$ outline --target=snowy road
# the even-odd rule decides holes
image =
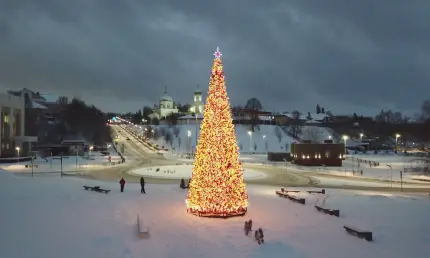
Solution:
[[[290,168],[286,171],[285,167],[262,165],[264,164],[249,163],[245,162],[243,165],[244,169],[249,169],[266,175],[253,179],[245,177],[245,181],[249,184],[255,184],[279,186],[314,186],[328,188],[338,188],[368,190],[399,191],[400,185],[394,183],[392,189],[390,183],[386,181],[374,179],[366,179],[354,177],[333,176],[328,174],[322,174],[309,171],[297,171]],[[177,183],[178,179],[178,175],[168,174],[154,177],[154,175],[139,173],[132,173],[137,170],[144,171],[151,167],[174,166],[192,164],[192,160],[174,159],[170,156],[168,160],[162,155],[153,152],[140,142],[130,133],[126,129],[115,126],[113,130],[121,130],[120,136],[120,142],[125,144],[127,154],[132,161],[127,167],[117,168],[107,168],[103,170],[95,171],[91,171],[86,177],[99,180],[110,181],[116,181],[123,177],[129,182],[138,182],[140,176],[148,176],[148,183]],[[427,185],[419,184],[412,184],[404,183],[403,188],[407,191],[421,191],[430,192],[430,187]],[[126,140],[127,136],[131,140]]]

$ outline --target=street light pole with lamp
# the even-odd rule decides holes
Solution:
[[[396,134],[395,136],[396,142],[396,152],[398,152],[398,138],[402,137],[401,136],[400,134]]]
[[[18,159],[18,164],[20,161],[20,147],[16,147],[15,150],[16,148]]]
[[[250,136],[250,152],[252,152],[252,131],[248,131],[248,135]]]
[[[391,184],[390,188],[392,188],[392,166],[390,165],[385,165],[390,168],[390,184]]]
[[[347,135],[343,135],[342,138],[343,138],[345,147],[344,152],[345,152],[344,155],[346,155],[347,151],[347,142],[348,136]]]
[[[90,158],[91,160],[91,158],[93,147],[94,146],[90,146],[89,148],[90,152],[90,156],[89,154]]]
[[[191,149],[191,130],[188,130],[187,134],[188,138],[188,142],[190,154],[191,154],[192,150]]]
[[[362,133],[360,133],[360,141],[362,141],[364,134]]]
[[[264,141],[266,151],[268,151],[268,145],[266,139],[266,135],[261,136],[263,137],[263,143]]]

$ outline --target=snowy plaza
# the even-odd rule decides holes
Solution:
[[[187,192],[176,185],[148,185],[146,195],[140,195],[138,184],[128,184],[124,193],[120,193],[117,182],[101,182],[72,178],[17,177],[8,172],[0,172],[0,189],[2,208],[0,225],[2,233],[0,238],[2,257],[43,258],[65,258],[88,257],[96,258],[183,257],[289,257],[293,258],[322,257],[344,258],[374,257],[401,258],[405,257],[424,258],[430,253],[428,217],[430,212],[429,195],[391,194],[327,189],[326,207],[341,209],[339,218],[317,212],[314,207],[318,195],[302,194],[307,202],[304,206],[276,196],[275,191],[279,188],[262,186],[247,186],[250,201],[249,211],[245,217],[225,220],[200,218],[187,214],[184,204]],[[256,244],[252,237],[243,235],[243,222],[251,218],[256,226],[265,229],[266,243],[260,246]],[[348,235],[342,225],[353,225],[373,232],[374,243]],[[149,238],[145,240],[137,238],[136,217],[138,213],[149,228]],[[82,185],[94,185],[113,190],[108,195],[84,191]]]

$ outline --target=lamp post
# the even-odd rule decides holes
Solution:
[[[252,131],[248,131],[248,135],[250,136],[250,152],[252,152]]]
[[[396,142],[396,153],[398,150],[398,138],[402,137],[401,136],[400,134],[396,134],[395,136]]]
[[[364,135],[363,133],[360,133],[360,140],[361,142]]]
[[[187,134],[188,138],[189,150],[191,154],[191,130],[188,130]]]
[[[348,136],[347,135],[343,135],[343,137],[342,137],[344,141],[345,148],[344,152],[346,153],[343,155],[346,155],[347,151],[347,142]]]
[[[15,150],[16,148],[18,159],[18,164],[20,161],[20,147],[16,147]]]
[[[93,147],[94,146],[90,146],[89,148],[90,152],[90,158],[91,158]]]
[[[264,141],[266,151],[268,151],[268,145],[266,141],[266,135],[261,136],[263,137],[263,143]]]
[[[392,166],[390,165],[385,165],[390,168],[390,181],[391,183],[390,186],[391,184],[390,188],[392,188]]]

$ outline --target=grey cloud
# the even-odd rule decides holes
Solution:
[[[58,94],[77,95],[107,110],[125,111],[156,103],[166,84],[174,99],[181,102],[190,102],[196,85],[206,88],[212,63],[212,52],[218,44],[222,50],[230,98],[234,104],[244,104],[248,98],[258,97],[268,110],[312,110],[317,102],[334,111],[367,113],[386,108],[396,108],[410,111],[418,108],[430,81],[428,70],[430,66],[429,30],[430,20],[428,1],[352,1],[330,0],[322,1],[278,0],[260,1],[256,0],[216,1],[187,0],[181,1],[84,0],[64,1],[32,0],[14,1],[0,0],[0,84],[4,88],[18,88],[27,87]]]

